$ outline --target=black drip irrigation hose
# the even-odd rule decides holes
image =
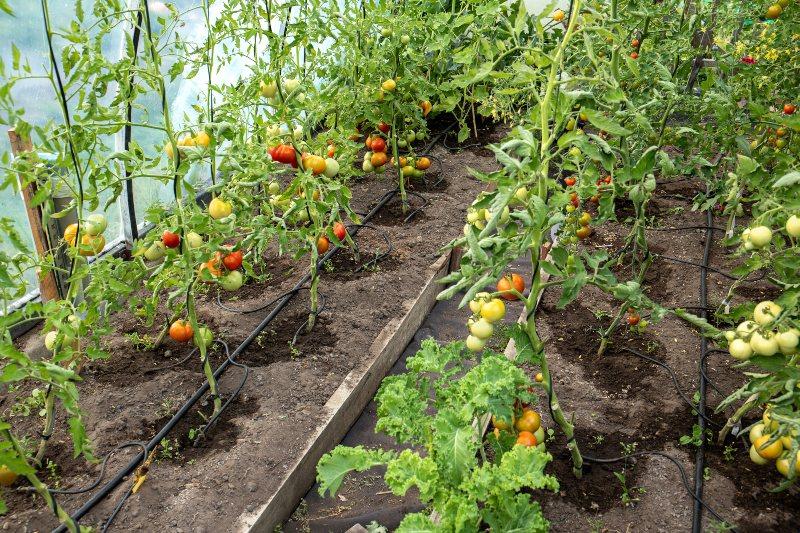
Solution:
[[[645,450],[618,457],[602,458],[581,453],[582,457],[586,462],[600,464],[610,464],[618,462],[624,462],[632,458],[643,456],[658,456],[667,459],[675,465],[678,469],[681,477],[682,483],[686,491],[693,499],[695,505],[701,506],[707,510],[719,521],[727,523],[721,515],[720,515],[702,499],[702,495],[698,496],[689,483],[687,474],[682,464],[674,457],[664,452]],[[552,408],[553,385],[552,381],[548,393],[548,407],[550,414],[552,420],[556,420]],[[675,380],[674,372],[667,366],[656,360],[651,359],[638,353],[633,350],[628,350],[633,354],[644,358],[662,366],[668,370]],[[732,528],[727,531],[737,533],[736,528]],[[572,440],[575,440],[574,435]]]
[[[191,409],[209,390],[209,384],[206,380],[159,431],[153,438],[144,445],[143,450],[123,468],[108,482],[86,502],[70,516],[76,523],[104,499],[135,470],[184,417]],[[281,298],[270,312],[262,321],[226,359],[213,373],[213,377],[217,380],[231,366],[244,367],[235,359],[245,351],[267,326],[286,306],[293,297],[310,279],[311,275],[310,270],[296,284],[294,288]],[[382,196],[377,203],[364,217],[364,221],[368,221],[394,197],[400,191],[392,190]],[[339,250],[340,246],[334,246],[318,260],[317,268],[319,268]],[[117,506],[112,517],[116,515],[125,499],[131,494],[130,489]],[[63,523],[53,530],[54,533],[62,533],[67,530]],[[206,426],[207,429],[217,418],[213,418]],[[237,391],[241,390],[243,382]],[[229,405],[230,399],[225,405]]]
[[[672,368],[668,364],[629,348],[623,346],[622,350],[633,355],[663,368],[669,373],[679,397],[695,412],[700,416],[709,424],[716,427],[722,427],[722,425],[712,420],[703,414],[699,413],[698,406],[689,399],[681,388],[677,376]]]
[[[766,270],[760,270],[757,277],[750,279],[746,278],[742,279],[738,277],[734,276],[729,273],[707,265],[665,255],[652,252],[654,257],[663,259],[700,268],[707,272],[711,272],[722,276],[730,280],[748,283],[752,283],[763,280],[767,274]],[[708,230],[713,230],[718,228],[709,225]],[[700,307],[701,309],[705,308],[705,305],[701,303]]]

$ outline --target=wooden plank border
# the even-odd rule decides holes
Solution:
[[[392,320],[384,327],[370,347],[371,358],[369,362],[351,371],[344,379],[322,409],[326,420],[308,440],[302,453],[288,469],[276,491],[271,494],[266,502],[253,512],[242,515],[233,529],[242,532],[252,533],[261,532],[272,533],[275,527],[288,519],[303,497],[314,484],[316,477],[316,466],[321,457],[339,443],[373,397],[384,377],[401,355],[435,304],[440,287],[436,281],[450,271],[453,255],[447,252],[428,268],[424,284],[413,301],[406,301],[407,310],[405,314]]]

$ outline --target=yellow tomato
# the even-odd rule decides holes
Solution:
[[[480,310],[481,317],[492,323],[502,319],[505,315],[505,305],[501,299],[497,298],[493,298],[493,299],[483,304]]]
[[[8,467],[4,465],[0,465],[0,486],[6,487],[10,487],[16,480],[18,476],[17,474],[11,471]]]
[[[201,147],[206,148],[210,145],[211,139],[210,135],[206,131],[202,130],[196,135],[193,140],[194,144]]]
[[[231,204],[219,198],[215,198],[211,200],[208,206],[209,213],[212,218],[218,220],[222,218],[226,217],[231,214],[232,210]]]
[[[381,85],[382,89],[387,92],[393,92],[396,88],[396,84],[395,80],[391,79],[386,79]]]
[[[767,444],[770,440],[770,435],[763,435],[757,439],[753,444],[758,455],[763,458],[772,460],[778,458],[781,454],[783,450],[783,446],[780,440],[775,440],[774,442]]]
[[[515,421],[515,428],[519,431],[528,431],[532,433],[538,430],[541,424],[541,419],[539,414],[532,410],[526,408],[520,418]]]

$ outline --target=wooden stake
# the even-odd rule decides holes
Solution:
[[[26,187],[22,188],[22,176],[20,176],[20,186],[27,214],[36,251],[40,258],[44,258],[50,249],[47,236],[42,223],[42,213],[40,207],[32,205],[33,199],[37,189],[36,184],[32,183]],[[58,285],[53,271],[39,277],[40,294],[42,301],[46,301],[59,299]],[[33,150],[30,138],[24,138],[18,135],[14,129],[10,129],[8,133],[13,155],[16,157],[23,153],[29,152]]]

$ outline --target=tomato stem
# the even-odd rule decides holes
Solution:
[[[44,501],[70,533],[79,533],[79,527],[73,520],[69,513],[64,510],[57,502],[44,483],[36,476],[35,472],[23,474]],[[9,429],[0,429],[0,434],[6,442],[10,442],[13,449],[20,461],[24,462],[26,466],[30,467],[27,461],[27,456],[25,451],[19,442]]]

